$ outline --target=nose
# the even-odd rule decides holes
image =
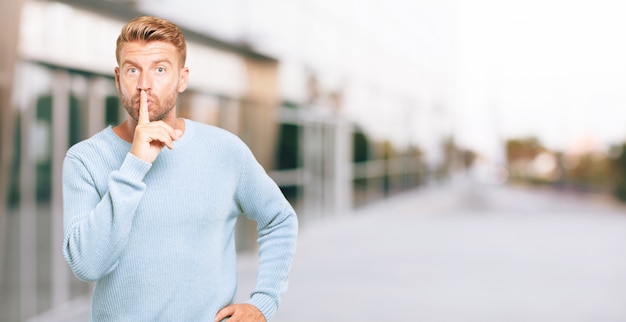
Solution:
[[[147,93],[151,88],[151,79],[149,73],[142,72],[139,78],[138,79],[137,86],[137,90],[141,91],[142,90],[146,91]]]

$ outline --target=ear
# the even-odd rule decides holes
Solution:
[[[118,92],[121,93],[120,86],[120,81],[119,76],[120,78],[120,72],[119,67],[115,67],[114,71],[115,77],[116,89],[117,87]]]
[[[188,67],[184,67],[180,70],[179,75],[179,79],[178,92],[181,93],[185,91],[187,87],[188,83],[189,69]]]

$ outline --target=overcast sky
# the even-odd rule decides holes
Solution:
[[[535,135],[551,147],[561,149],[580,149],[592,145],[602,148],[608,143],[626,141],[626,18],[626,1],[614,0],[534,0],[518,1],[484,0],[462,1],[457,1],[462,53],[460,85],[462,89],[457,126],[468,143],[482,145],[488,142],[484,128],[490,126],[505,136]]]

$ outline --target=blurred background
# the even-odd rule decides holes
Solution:
[[[178,98],[179,116],[222,127],[242,137],[299,213],[302,230],[324,229],[315,222],[331,222],[401,196],[421,197],[437,186],[445,204],[468,199],[474,210],[478,201],[489,210],[495,187],[556,194],[549,199],[560,204],[562,196],[610,204],[617,219],[626,215],[621,202],[626,200],[626,40],[626,3],[616,0],[503,0],[298,0],[184,0],[3,0],[0,6],[0,122],[0,321],[74,321],[88,313],[91,286],[74,278],[62,257],[61,163],[69,146],[126,117],[119,103],[113,77],[115,41],[123,23],[143,14],[162,16],[181,26],[188,41],[189,89]],[[255,250],[255,224],[243,220],[238,223],[237,243],[241,254]],[[508,194],[504,197],[511,206],[535,200]],[[409,212],[432,203],[431,199],[420,199]],[[617,237],[611,243],[626,251],[626,241]],[[626,228],[625,220],[619,219],[610,225]],[[500,203],[493,214],[508,213]],[[623,308],[612,321],[624,321]],[[617,285],[626,287],[626,282],[620,273]],[[464,204],[457,210],[462,213],[471,207]],[[595,210],[589,208],[584,214],[593,217]],[[541,207],[531,211],[542,215]]]

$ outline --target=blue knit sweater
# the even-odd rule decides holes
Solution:
[[[185,120],[185,133],[172,150],[165,148],[152,164],[141,161],[128,152],[132,145],[118,137],[110,127],[69,149],[63,165],[64,233],[64,255],[73,272],[82,280],[95,282],[91,316],[91,321],[213,321],[217,311],[235,300],[237,290],[234,230],[237,217],[242,213],[257,222],[260,261],[256,286],[248,302],[258,307],[268,320],[272,317],[286,288],[288,275],[295,249],[297,233],[297,221],[295,212],[243,142],[233,134],[219,128]]]

